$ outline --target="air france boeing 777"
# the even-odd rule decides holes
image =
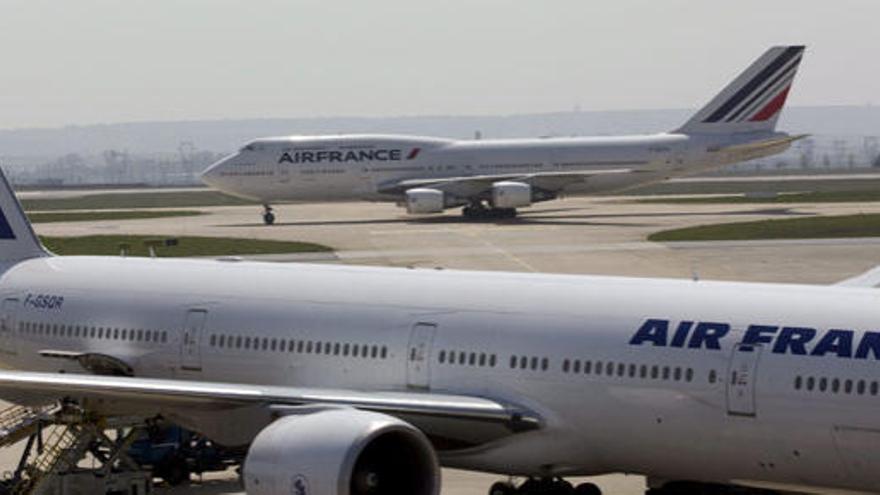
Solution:
[[[275,219],[270,204],[278,202],[356,200],[395,201],[414,214],[436,213],[461,205],[466,217],[513,216],[518,208],[572,194],[619,191],[639,185],[694,173],[745,160],[767,156],[786,150],[797,137],[774,131],[803,54],[803,46],[772,47],[685,124],[672,132],[652,135],[576,138],[457,141],[448,139],[387,135],[343,135],[282,137],[257,139],[205,170],[202,181],[219,190],[265,204],[264,221],[270,225]]]
[[[833,287],[628,278],[452,271],[298,264],[51,255],[40,245],[5,179],[0,180],[0,360],[8,369],[0,372],[0,397],[21,404],[38,405],[61,399],[94,417],[162,415],[224,444],[250,446],[242,473],[249,495],[436,495],[441,492],[440,465],[526,478],[519,486],[502,480],[490,488],[491,495],[599,494],[599,489],[588,482],[573,488],[563,477],[619,472],[646,474],[653,495],[774,493],[839,489],[880,492],[880,273],[872,271]]]

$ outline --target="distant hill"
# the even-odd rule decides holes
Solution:
[[[76,126],[48,129],[0,130],[0,157],[20,159],[54,157],[65,154],[98,155],[107,149],[126,150],[135,154],[149,154],[175,152],[181,142],[190,142],[198,149],[219,152],[232,151],[251,138],[275,135],[343,133],[351,132],[416,134],[471,139],[478,130],[484,138],[591,135],[659,132],[673,129],[683,123],[693,111],[689,110],[646,110],[597,112],[586,111],[502,116],[463,116],[298,118],[173,122],[153,122]],[[850,138],[880,135],[880,107],[866,106],[798,107],[786,109],[779,127],[789,132]]]

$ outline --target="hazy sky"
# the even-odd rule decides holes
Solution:
[[[805,43],[809,47],[789,103],[797,105],[867,104],[876,101],[880,82],[880,0],[734,0],[544,0],[540,1],[486,0],[388,0],[350,1],[314,0],[0,0],[0,129],[133,121],[271,117],[502,114],[556,111],[699,107],[772,43]]]

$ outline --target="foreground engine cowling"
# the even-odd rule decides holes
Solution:
[[[492,184],[492,206],[498,208],[513,208],[529,206],[532,204],[532,187],[528,184],[517,182],[507,181],[497,182]]]
[[[440,469],[435,452],[425,436],[412,425],[387,415],[365,411],[340,409],[323,411],[302,415],[284,417],[274,422],[259,433],[250,446],[244,466],[244,480],[247,493],[253,495],[440,495]]]
[[[445,204],[443,192],[435,189],[423,188],[416,188],[405,191],[407,212],[411,214],[438,213],[443,211]]]

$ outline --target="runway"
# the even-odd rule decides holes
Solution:
[[[286,255],[253,257],[263,261],[342,263],[441,269],[498,270],[591,274],[827,284],[848,278],[880,264],[880,239],[799,240],[795,241],[653,243],[645,240],[647,235],[659,230],[711,223],[830,214],[880,213],[880,204],[787,204],[782,207],[762,205],[674,205],[634,203],[631,198],[571,198],[530,207],[517,219],[492,222],[463,221],[455,212],[433,217],[410,217],[391,204],[341,203],[318,205],[282,205],[277,207],[278,224],[268,227],[261,224],[259,207],[225,207],[203,208],[207,215],[168,219],[36,224],[37,232],[44,235],[79,235],[124,233],[173,236],[192,235],[243,237],[318,242],[337,249],[333,255]],[[444,472],[444,495],[483,495],[498,476],[448,470]],[[232,473],[211,476],[186,488],[160,489],[157,493],[229,494],[242,492]],[[642,495],[645,481],[638,476],[612,475],[598,479],[606,494]],[[11,469],[17,459],[3,451],[3,469]]]

